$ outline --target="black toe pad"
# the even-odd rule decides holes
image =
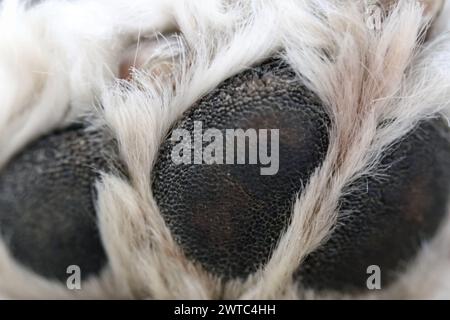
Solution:
[[[308,181],[311,174],[321,163],[327,151],[329,119],[319,99],[301,83],[290,68],[277,61],[272,61],[244,72],[226,81],[189,110],[175,126],[162,146],[153,173],[153,191],[163,216],[174,236],[189,258],[199,262],[208,270],[225,278],[245,276],[254,271],[269,258],[271,250],[278,240],[283,229],[287,226],[295,196]],[[279,129],[279,169],[275,174],[261,175],[261,161],[251,165],[247,153],[246,164],[175,164],[170,157],[177,143],[169,139],[174,129],[185,129],[192,134],[195,122],[201,122],[203,130],[214,128],[223,133],[223,159],[228,155],[225,146],[226,129]],[[190,157],[194,163],[194,149]],[[208,143],[202,143],[205,151]]]
[[[107,261],[100,238],[94,205],[95,191],[94,183],[98,175],[98,170],[105,169],[107,165],[102,153],[108,144],[104,136],[97,132],[86,132],[82,127],[73,127],[44,137],[28,146],[7,165],[0,173],[0,229],[2,237],[13,256],[22,264],[42,276],[63,281],[68,277],[67,268],[71,265],[80,266],[82,278],[98,273]]]

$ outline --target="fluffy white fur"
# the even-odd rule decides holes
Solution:
[[[110,264],[101,276],[83,283],[83,291],[68,291],[64,284],[52,283],[22,268],[9,256],[6,248],[0,242],[0,295],[15,298],[114,298],[311,298],[344,297],[332,292],[320,295],[303,289],[292,280],[292,275],[304,257],[326,240],[336,221],[336,205],[344,187],[362,175],[372,174],[382,150],[409,131],[419,120],[439,114],[450,114],[450,40],[448,20],[450,8],[446,8],[424,44],[417,38],[428,22],[423,16],[423,9],[417,1],[400,0],[391,10],[381,31],[372,31],[366,26],[365,1],[313,1],[238,1],[128,1],[80,0],[73,2],[47,0],[43,4],[26,9],[14,1],[4,1],[0,14],[0,166],[27,142],[84,114],[88,114],[94,125],[111,133],[118,140],[120,156],[127,168],[131,180],[125,181],[111,174],[104,174],[97,184],[99,225]],[[324,101],[333,117],[332,138],[326,160],[315,172],[294,206],[292,222],[283,235],[267,265],[244,281],[230,281],[224,284],[185,257],[174,241],[160,214],[152,194],[150,176],[160,143],[172,123],[197,100],[226,79],[272,55],[282,55],[309,87]],[[436,238],[425,246],[410,269],[392,286],[365,298],[450,298],[450,217]],[[132,44],[136,44],[136,58],[146,55],[146,71],[135,71],[132,82],[117,81],[120,64]],[[139,47],[141,37],[156,38],[151,46]],[[396,120],[382,129],[377,128],[378,123],[387,118]],[[170,73],[158,72],[162,61],[170,66]],[[165,37],[171,31],[177,31],[178,36]]]

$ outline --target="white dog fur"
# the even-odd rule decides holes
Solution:
[[[420,120],[440,114],[450,115],[450,7],[448,3],[423,43],[419,36],[429,21],[423,15],[423,8],[417,0],[400,0],[391,8],[381,31],[367,28],[366,1],[236,0],[232,1],[134,0],[84,0],[72,1],[50,0],[28,7],[16,1],[3,0],[0,11],[0,167],[28,142],[83,115],[87,116],[96,128],[109,131],[118,141],[120,156],[129,173],[129,182],[111,174],[104,174],[97,183],[98,195],[97,210],[99,226],[109,262],[101,276],[84,282],[82,290],[69,291],[64,284],[48,281],[19,266],[0,242],[0,296],[8,298],[245,298],[450,298],[450,215],[433,241],[425,245],[411,267],[391,287],[363,296],[343,296],[336,292],[318,294],[302,288],[291,279],[300,262],[326,239],[335,224],[337,202],[345,186],[364,174],[370,174],[383,150],[409,131]],[[228,78],[274,55],[281,56],[298,72],[298,76],[321,98],[334,118],[329,151],[324,162],[315,172],[294,206],[292,222],[282,236],[267,265],[244,281],[236,280],[223,283],[184,256],[164,222],[152,194],[150,176],[159,146],[171,124],[197,100]],[[135,62],[144,56],[143,71],[134,70],[131,80],[118,80],[122,61],[129,58],[130,46],[136,49]],[[376,125],[387,118],[396,120],[381,129]]]

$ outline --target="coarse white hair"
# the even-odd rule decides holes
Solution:
[[[0,296],[8,298],[141,298],[256,299],[287,298],[298,299],[331,298],[450,298],[450,213],[444,220],[437,235],[424,246],[405,272],[387,289],[357,296],[306,290],[292,279],[301,261],[327,238],[336,222],[338,201],[346,185],[360,176],[370,174],[382,151],[408,132],[421,120],[440,114],[447,116],[450,110],[450,3],[446,5],[436,21],[430,19],[436,15],[435,1],[398,0],[390,8],[381,30],[372,30],[367,26],[366,1],[234,0],[192,1],[186,0],[82,0],[72,1],[48,0],[35,4],[4,0],[0,5],[0,168],[29,142],[57,128],[62,128],[82,116],[88,118],[91,125],[111,133],[117,141],[120,159],[125,165],[130,178],[126,180],[112,173],[104,173],[96,184],[98,199],[96,205],[99,228],[109,263],[99,276],[86,280],[82,290],[69,291],[65,284],[51,281],[37,275],[18,264],[0,241]],[[292,218],[267,263],[246,279],[223,281],[188,259],[173,238],[161,215],[151,190],[151,172],[161,143],[172,124],[195,102],[228,78],[273,56],[279,56],[291,66],[302,80],[323,102],[334,119],[328,152],[323,163],[312,175],[293,207]],[[377,125],[385,119],[396,119],[382,127]],[[127,75],[128,66],[140,66]]]

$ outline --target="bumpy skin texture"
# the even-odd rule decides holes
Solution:
[[[174,164],[171,159],[171,152],[176,142],[168,140],[162,145],[158,159],[153,171],[153,191],[163,217],[170,228],[176,240],[190,258],[201,263],[206,269],[225,278],[243,277],[251,273],[268,260],[271,251],[289,221],[292,205],[296,195],[307,182],[313,170],[321,164],[328,148],[328,117],[319,101],[295,76],[292,70],[278,61],[272,61],[242,73],[228,80],[192,107],[173,128],[193,131],[194,121],[202,121],[203,129],[216,128],[222,131],[225,137],[225,129],[279,129],[279,172],[274,175],[260,175],[260,165],[241,164],[223,165]]]
[[[421,244],[433,236],[447,211],[450,175],[450,133],[447,124],[441,119],[433,119],[421,122],[415,129],[383,154],[378,173],[384,175],[378,177],[372,176],[361,178],[349,187],[359,190],[350,192],[341,199],[338,223],[328,242],[308,257],[300,268],[297,277],[305,287],[317,289],[329,289],[351,291],[366,289],[367,273],[367,266],[378,265],[381,270],[381,282],[382,288],[394,280],[397,273],[402,271],[419,250]]]
[[[209,271],[225,278],[246,277],[267,261],[283,230],[288,224],[295,196],[307,182],[313,170],[321,164],[327,149],[329,119],[320,101],[297,80],[289,68],[273,60],[250,71],[246,71],[227,81],[189,110],[174,127],[193,131],[193,121],[202,121],[203,129],[212,128],[224,129],[229,128],[280,128],[280,170],[275,176],[261,176],[257,165],[175,165],[171,159],[171,152],[175,144],[168,139],[162,146],[154,171],[153,191],[163,216],[175,238],[190,258],[201,263]],[[319,289],[332,289],[349,292],[366,289],[367,267],[376,264],[382,269],[382,287],[392,282],[419,250],[422,243],[433,236],[446,212],[450,177],[450,134],[447,125],[440,119],[422,121],[415,129],[384,152],[376,174],[362,178],[350,185],[340,201],[338,223],[328,241],[301,264],[295,277],[303,287]]]
[[[101,132],[87,132],[79,125],[44,137],[28,146],[7,165],[0,173],[0,231],[3,239],[11,253],[22,265],[47,278],[65,281],[69,275],[65,272],[70,264],[80,266],[83,279],[100,271],[106,262],[106,256],[99,235],[94,204],[95,193],[94,186],[98,170],[106,169],[107,165],[103,152],[108,149],[109,141]]]

